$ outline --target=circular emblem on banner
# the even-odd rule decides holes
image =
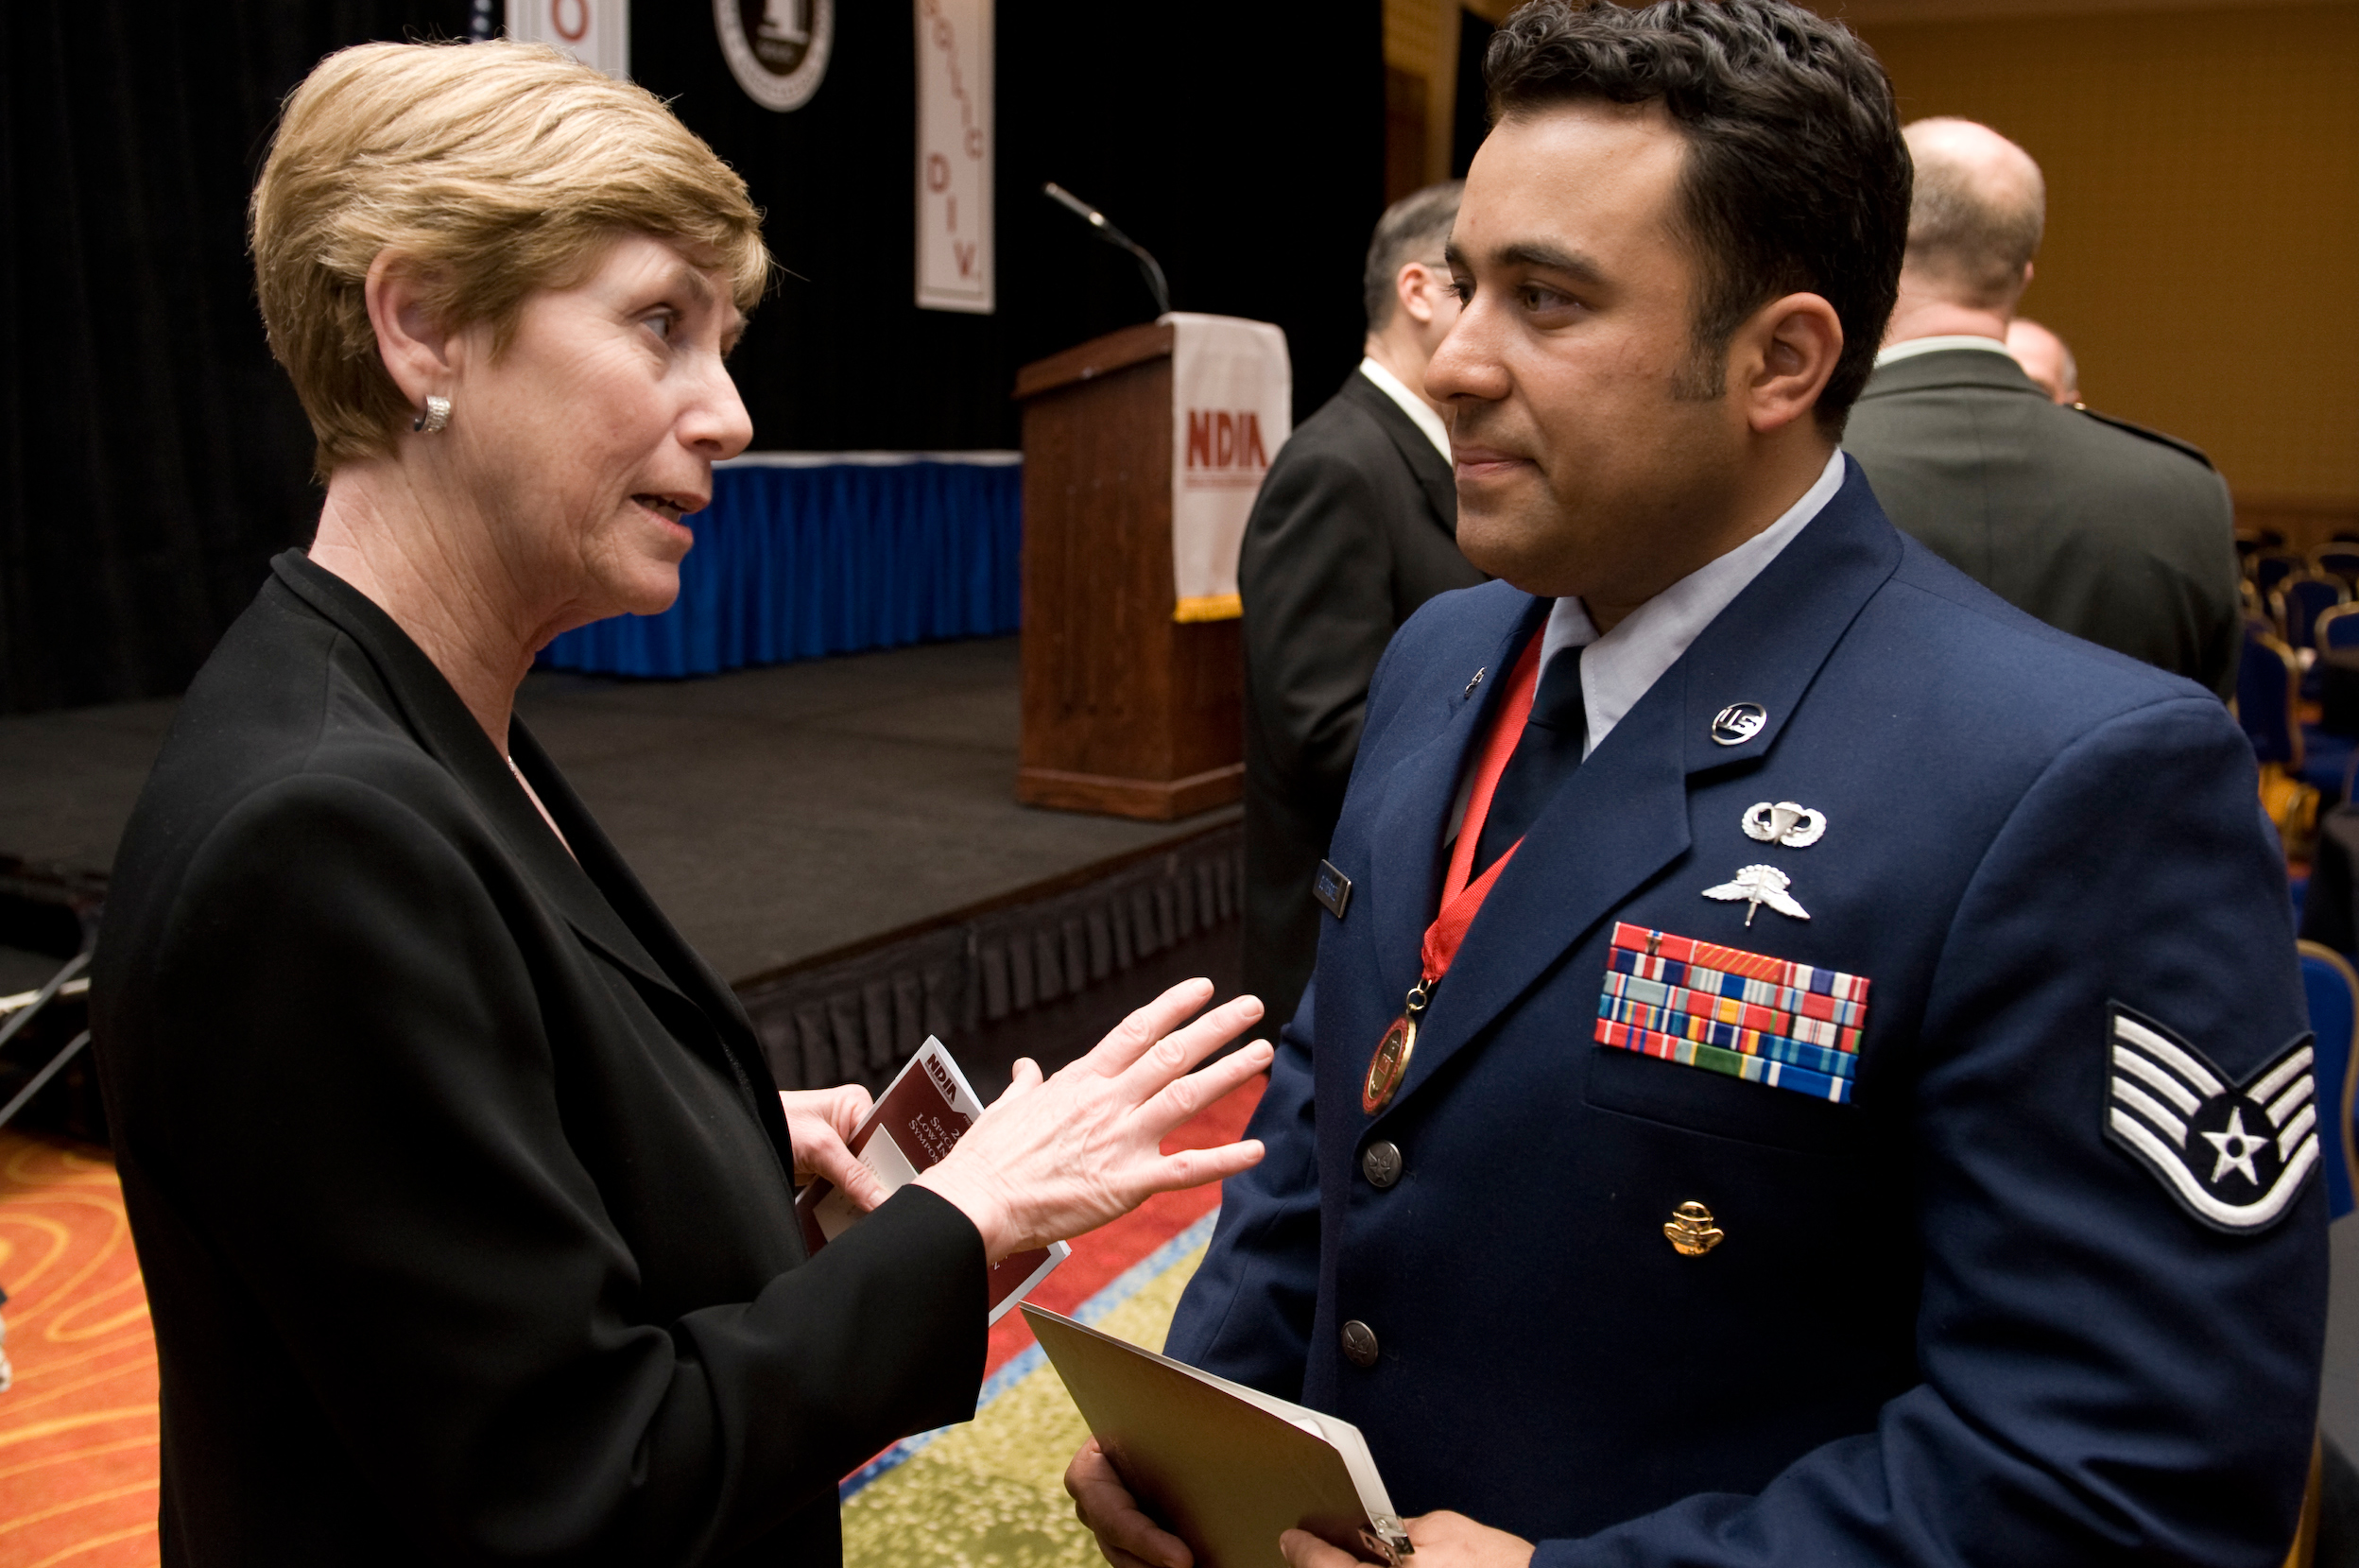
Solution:
[[[715,24],[725,58],[739,85],[758,103],[775,112],[793,111],[809,101],[824,78],[833,43],[835,0],[715,0]]]

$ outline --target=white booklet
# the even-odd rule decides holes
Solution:
[[[984,1110],[949,1052],[931,1035],[884,1092],[848,1143],[851,1149],[890,1194],[942,1159]],[[1070,1254],[1070,1246],[1059,1240],[1049,1247],[1015,1254],[991,1266],[989,1278],[989,1322],[995,1323]],[[864,1213],[824,1178],[813,1180],[798,1196],[797,1208],[807,1250],[814,1255]]]

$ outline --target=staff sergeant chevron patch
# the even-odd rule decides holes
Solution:
[[[2107,1135],[2146,1166],[2192,1216],[2213,1229],[2231,1233],[2258,1232],[2283,1217],[2319,1158],[2311,1038],[2305,1034],[2241,1084],[2232,1082],[2191,1043],[2166,1027],[2116,1003],[2111,1006]]]

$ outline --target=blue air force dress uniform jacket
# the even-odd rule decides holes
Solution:
[[[1539,1564],[2278,1563],[2293,1534],[2312,1441],[2324,1311],[2324,1211],[2306,1027],[2282,870],[2257,808],[2250,749],[2210,693],[2036,623],[1893,530],[1853,464],[1835,496],[1695,641],[1553,797],[1505,870],[1434,996],[1398,1095],[1372,1116],[1360,1104],[1371,1054],[1420,973],[1420,937],[1437,911],[1445,821],[1503,678],[1548,607],[1502,582],[1442,595],[1414,617],[1386,654],[1332,858],[1350,884],[1252,1127],[1268,1158],[1227,1185],[1214,1243],[1179,1309],[1170,1354],[1357,1422],[1403,1514],[1448,1508],[1540,1542]]]

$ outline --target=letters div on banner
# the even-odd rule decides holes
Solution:
[[[992,224],[994,145],[992,0],[915,0],[918,102],[917,232],[917,305],[921,308],[988,314],[995,309]]]
[[[1272,457],[1290,434],[1291,369],[1284,333],[1276,325],[1220,316],[1171,313],[1160,319],[1174,328],[1173,545],[1176,595],[1175,621],[1186,622],[1235,618],[1241,613],[1236,577],[1244,526]]]
[[[516,40],[554,44],[613,78],[628,79],[629,73],[629,0],[507,0],[506,20],[508,36]]]

